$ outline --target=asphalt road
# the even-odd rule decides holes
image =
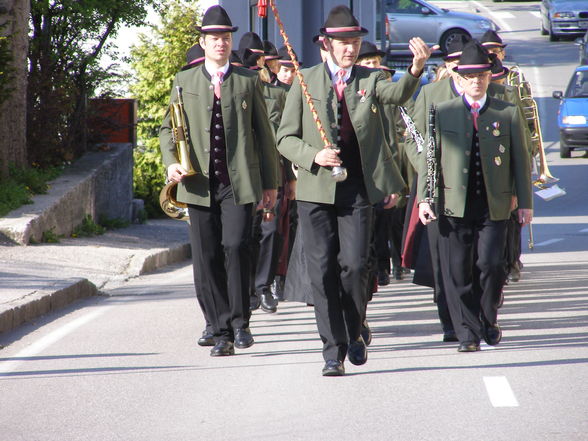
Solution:
[[[536,197],[535,250],[525,250],[523,280],[507,286],[505,303],[499,319],[505,333],[501,345],[472,354],[457,353],[455,344],[443,343],[430,290],[402,281],[381,289],[367,309],[374,336],[367,364],[358,368],[348,363],[346,377],[326,379],[319,374],[323,363],[312,310],[303,304],[282,303],[276,315],[255,311],[250,324],[257,344],[228,358],[209,358],[207,349],[195,345],[204,324],[193,294],[191,266],[182,264],[138,279],[107,293],[111,296],[91,299],[0,338],[0,437],[0,441],[91,440],[416,440],[571,441],[588,439],[588,214],[586,199],[588,160],[575,153],[571,159],[559,159],[553,90],[563,90],[577,58],[577,49],[571,41],[551,43],[539,33],[538,2],[446,2],[453,9],[478,7],[482,14],[492,16],[502,27],[510,62],[518,62],[531,81],[538,99],[551,172],[559,178],[568,195],[545,203]]]

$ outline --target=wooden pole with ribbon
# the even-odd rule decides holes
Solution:
[[[275,4],[275,0],[258,0],[258,15],[262,17],[267,17],[267,6],[269,5],[272,11],[287,50],[295,69],[295,73],[300,83],[303,94],[308,105],[324,145],[324,148],[331,148],[331,144],[328,139],[325,131],[317,112],[308,89],[307,85],[301,72],[299,64],[284,28],[283,23],[280,18],[279,13]]]

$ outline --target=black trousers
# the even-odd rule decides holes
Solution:
[[[480,341],[482,337],[482,323],[493,324],[497,321],[497,313],[500,294],[506,277],[504,255],[507,221],[491,221],[487,209],[476,215],[470,214],[463,218],[448,217],[439,214],[439,254],[444,285],[451,318],[459,341]]]
[[[318,330],[323,344],[323,356],[325,360],[344,360],[350,340],[359,338],[365,309],[370,239],[372,225],[373,209],[367,198],[363,180],[350,178],[337,185],[334,205],[298,201],[299,226],[302,230],[308,266],[308,272],[311,284]]]
[[[427,239],[428,239],[432,271],[434,282],[434,298],[437,308],[438,315],[442,326],[443,332],[449,332],[454,330],[450,314],[443,282],[443,277],[441,269],[441,265],[439,251],[439,221],[434,221],[426,226]]]
[[[516,211],[513,211],[507,223],[508,227],[507,226],[506,254],[506,267],[507,273],[519,263],[521,254],[521,233],[522,227],[518,220],[518,216]]]
[[[280,220],[278,215],[282,198],[281,192],[278,197],[274,211],[276,214],[272,220],[264,221],[262,219],[263,212],[261,210],[256,212],[253,224],[253,233],[251,249],[252,251],[252,270],[251,293],[260,292],[263,288],[268,287],[273,283],[275,277],[282,244],[282,238],[279,232],[279,224]]]
[[[249,306],[250,254],[249,250],[253,212],[253,204],[236,205],[234,199],[231,187],[218,184],[211,187],[211,207],[189,206],[192,254],[194,269],[194,278],[198,299],[207,320],[211,324],[215,339],[234,340],[234,330],[248,326],[250,315]]]

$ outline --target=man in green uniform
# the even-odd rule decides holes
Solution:
[[[205,54],[204,64],[178,73],[174,79],[171,101],[176,101],[178,87],[182,92],[190,142],[190,158],[197,174],[189,175],[179,163],[168,111],[160,128],[160,145],[169,180],[177,183],[177,200],[188,204],[195,286],[204,303],[204,312],[212,325],[215,345],[211,351],[212,356],[233,355],[235,347],[246,348],[254,344],[249,328],[250,239],[254,205],[261,201],[265,209],[270,210],[275,204],[278,181],[275,141],[268,117],[258,73],[228,64],[232,45],[232,34],[236,30],[223,7],[213,6],[203,15],[200,42]]]
[[[320,33],[326,37],[324,43],[330,54],[326,63],[303,70],[308,89],[326,133],[327,140],[322,139],[299,83],[296,79],[287,97],[283,118],[277,135],[279,152],[298,166],[297,195],[300,227],[303,231],[309,276],[311,281],[318,329],[323,342],[324,376],[344,375],[343,363],[346,355],[352,364],[361,365],[367,361],[367,349],[360,332],[365,306],[368,255],[372,221],[372,205],[382,201],[389,207],[394,205],[405,184],[393,159],[383,128],[381,110],[381,104],[402,104],[415,92],[430,50],[421,39],[410,40],[414,58],[410,71],[397,83],[388,82],[381,71],[355,66],[362,35],[367,33],[347,7],[339,6],[332,9]],[[332,177],[332,167],[342,165],[347,169],[347,179],[339,182]],[[325,141],[335,147],[325,149]]]
[[[453,70],[458,73],[463,96],[438,104],[436,112],[436,147],[433,156],[422,155],[418,184],[419,217],[424,224],[430,224],[436,217],[430,205],[432,196],[436,195],[439,229],[439,255],[443,280],[452,321],[460,344],[458,350],[463,353],[477,351],[482,337],[490,345],[499,344],[502,334],[497,319],[497,310],[503,285],[506,277],[504,247],[513,194],[519,200],[518,219],[523,226],[532,220],[532,194],[527,146],[524,140],[520,111],[515,105],[492,97],[487,93],[491,78],[491,63],[487,52],[477,41],[470,41],[464,48],[458,65]]]

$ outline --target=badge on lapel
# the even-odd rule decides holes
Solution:
[[[498,148],[499,152],[501,153],[505,153],[506,149],[501,143]]]
[[[500,156],[496,156],[494,159],[495,164],[498,166],[500,166],[502,162]]]
[[[366,101],[366,93],[367,93],[366,89],[361,89],[360,91],[359,89],[357,93],[360,97],[361,95],[360,102],[363,103]]]
[[[247,104],[245,100],[243,100],[242,105],[243,110],[246,110],[247,108]]]
[[[500,123],[498,122],[493,122],[492,124],[493,128],[492,132],[493,136],[497,137],[500,136],[500,129],[499,131]]]
[[[371,106],[371,110],[373,113],[377,113],[377,108],[375,104],[372,104]]]

